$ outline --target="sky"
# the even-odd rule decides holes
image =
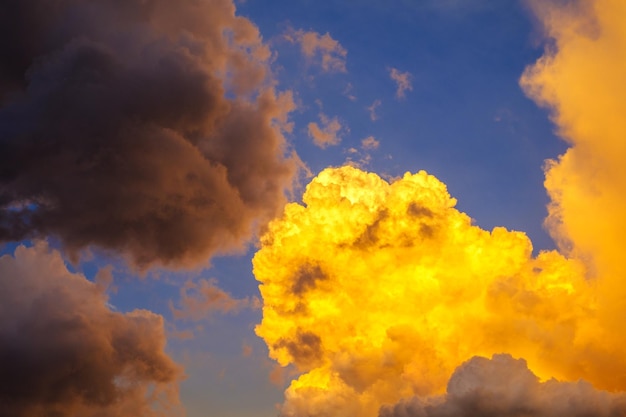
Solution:
[[[616,416],[626,414],[624,243],[626,125],[619,110],[625,106],[626,5],[620,0],[396,0],[392,1],[230,0],[5,0],[0,2],[0,365],[0,417],[71,416],[310,417]]]

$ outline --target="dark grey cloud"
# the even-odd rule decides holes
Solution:
[[[289,94],[276,94],[268,67],[269,53],[253,23],[236,15],[231,0],[123,0],[4,0],[0,20],[0,240],[15,240],[50,235],[58,237],[71,254],[91,245],[126,255],[140,268],[152,265],[185,266],[205,262],[214,254],[238,249],[282,207],[300,164],[296,155],[288,151],[281,129],[293,105]]]
[[[475,357],[458,367],[450,379],[447,388],[447,393],[443,396],[426,398],[416,397],[402,401],[395,405],[381,407],[379,417],[616,417],[626,415],[626,395],[596,390],[592,385],[584,381],[572,382],[561,382],[554,379],[543,382],[528,369],[526,362],[522,359],[515,359],[505,353],[489,358]]]
[[[305,292],[313,289],[317,287],[318,281],[322,281],[328,278],[319,265],[315,264],[305,264],[297,270],[294,278],[294,282],[291,290],[295,295],[300,296]]]
[[[323,354],[323,349],[322,340],[320,336],[312,332],[298,329],[293,339],[282,338],[272,347],[275,349],[286,349],[296,365],[304,369],[309,368],[322,360]]]
[[[163,411],[176,416],[178,399],[177,386],[182,372],[165,352],[165,337],[162,317],[147,311],[139,310],[123,314],[110,309],[102,287],[68,271],[59,253],[48,249],[45,244],[39,243],[34,248],[18,247],[13,255],[0,256],[0,374],[0,417],[95,417],[114,416],[119,417],[160,416]]]

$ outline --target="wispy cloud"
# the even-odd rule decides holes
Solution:
[[[170,309],[175,319],[200,320],[208,318],[217,313],[225,314],[229,313],[234,314],[246,308],[260,308],[260,300],[255,297],[247,297],[240,299],[235,298],[225,291],[218,287],[216,279],[201,279],[197,281],[192,280],[188,280],[180,290],[180,298],[176,306],[170,300]]]
[[[361,142],[362,149],[367,150],[373,150],[378,148],[380,144],[381,143],[372,136],[369,136],[364,139]]]
[[[342,94],[350,100],[352,101],[356,101],[357,99],[356,95],[353,92],[354,87],[353,86],[351,83],[348,83],[342,93]]]
[[[330,146],[339,144],[341,140],[341,131],[348,129],[342,125],[337,117],[330,118],[322,112],[319,114],[320,124],[311,121],[308,125],[308,134],[317,146],[323,148]]]
[[[396,98],[399,99],[405,98],[405,93],[408,91],[412,91],[413,89],[411,79],[412,81],[412,75],[408,71],[406,72],[399,71],[398,69],[392,67],[388,69],[388,71],[391,79],[395,82],[397,86],[396,93]]]
[[[374,121],[378,120],[379,116],[376,112],[377,108],[382,104],[381,100],[377,99],[367,108],[367,109],[369,113],[370,117],[371,120]]]
[[[379,148],[380,143],[377,139],[372,136],[369,136],[361,140],[360,148],[351,147],[344,151],[347,155],[345,162],[345,164],[354,167],[359,168],[363,168],[367,167],[370,163],[372,159],[371,152]]]
[[[320,66],[324,72],[346,72],[346,61],[347,51],[339,42],[331,37],[329,33],[323,35],[314,31],[295,30],[291,27],[284,35],[285,39],[292,43],[300,45],[302,53],[310,63]]]

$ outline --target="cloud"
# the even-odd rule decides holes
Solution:
[[[377,112],[376,114],[376,109],[382,104],[381,100],[378,99],[374,100],[374,101],[371,106],[367,107],[367,109],[370,115],[370,120],[375,121],[379,119]]]
[[[170,308],[175,319],[199,320],[208,318],[216,313],[229,314],[235,314],[246,308],[260,308],[260,301],[255,297],[247,297],[240,299],[233,298],[230,294],[221,289],[217,285],[217,281],[213,279],[201,279],[196,282],[193,280],[188,280],[180,290],[180,300],[177,302],[178,308],[170,300]]]
[[[470,217],[454,208],[456,200],[449,195],[444,184],[423,171],[398,178],[389,183],[377,175],[349,167],[324,170],[308,184],[301,203],[288,203],[282,216],[271,223],[252,262],[263,300],[263,319],[255,332],[266,341],[271,357],[281,365],[296,365],[302,374],[286,389],[283,416],[335,415],[373,417],[382,404],[395,404],[402,398],[434,395],[442,391],[455,368],[468,358],[504,352],[525,359],[536,376],[567,381],[585,379],[601,390],[626,390],[623,334],[612,327],[618,320],[597,315],[608,307],[597,303],[601,283],[587,280],[585,265],[578,259],[569,259],[555,251],[544,251],[533,257],[531,243],[525,234],[497,227],[488,232],[475,225]],[[617,318],[624,315],[623,303],[614,306]]]
[[[344,163],[346,165],[362,169],[370,164],[372,158],[371,151],[378,149],[380,142],[372,136],[369,136],[361,140],[361,145],[359,149],[352,147],[344,151],[344,152],[348,154]]]
[[[319,114],[320,124],[311,121],[308,125],[308,136],[313,139],[315,145],[321,148],[326,148],[326,147],[339,144],[341,140],[341,131],[346,128],[339,122],[337,117],[330,118],[322,113]]]
[[[367,137],[361,141],[361,145],[362,149],[367,150],[374,150],[378,148],[380,144],[381,143],[372,136]]]
[[[295,30],[291,28],[283,35],[290,43],[299,44],[302,53],[308,61],[320,66],[324,72],[346,72],[346,61],[347,51],[339,42],[331,37],[329,33],[322,35],[314,31]]]
[[[402,72],[395,68],[390,68],[388,69],[390,76],[390,78],[396,83],[397,87],[396,94],[396,98],[399,99],[405,98],[405,92],[414,90],[411,83],[412,75],[408,72]]]
[[[252,355],[253,351],[253,347],[248,344],[244,342],[242,346],[242,356],[245,357],[249,357]]]
[[[354,86],[350,83],[347,83],[345,88],[342,92],[342,96],[343,95],[351,101],[353,101],[353,102],[357,100],[357,98],[353,93]]]
[[[520,81],[528,96],[549,109],[560,135],[572,145],[565,154],[546,165],[546,188],[551,199],[547,224],[561,251],[543,251],[533,257],[531,243],[523,233],[500,228],[484,231],[457,209],[444,184],[428,173],[407,174],[389,183],[374,174],[347,167],[323,170],[307,187],[301,203],[288,204],[280,218],[272,222],[253,261],[264,302],[263,321],[255,330],[266,342],[271,357],[283,366],[296,366],[301,373],[287,388],[281,414],[288,417],[333,415],[371,417],[386,403],[381,416],[603,416],[625,414],[626,368],[623,327],[626,267],[623,262],[626,201],[623,191],[626,187],[626,124],[619,110],[626,106],[623,77],[626,32],[623,27],[626,4],[618,0],[530,2],[549,39],[544,56],[526,70]],[[315,268],[322,273],[300,291],[293,291],[303,268]],[[458,368],[459,364],[475,356],[487,357],[504,352],[513,355],[473,359]],[[398,97],[407,91],[398,80]],[[437,397],[447,387],[447,395]]]
[[[73,254],[91,245],[126,256],[138,268],[160,265],[182,267],[205,263],[213,254],[238,250],[283,206],[301,161],[288,148],[282,131],[289,128],[286,115],[295,107],[290,92],[276,93],[268,64],[271,55],[252,22],[236,15],[231,0],[184,1],[173,3],[166,0],[111,2],[25,0],[11,3],[0,20],[0,240],[15,240],[50,235],[58,237],[66,249]]]
[[[69,272],[58,252],[47,248],[45,243],[40,242],[30,249],[20,245],[13,254],[0,257],[0,360],[3,368],[0,377],[0,417],[68,416],[159,416],[166,411],[172,416],[178,400],[177,386],[182,370],[166,355],[163,322],[162,316],[143,310],[121,313],[113,311],[107,306],[107,298],[101,287],[85,279],[82,275]]]
[[[499,354],[492,358],[474,357],[457,368],[448,383],[446,395],[426,398],[414,397],[392,406],[384,406],[381,410],[379,417],[471,417],[475,416],[512,417],[518,416],[539,417],[606,417],[626,414],[626,394],[614,394],[594,389],[592,385],[583,381],[573,382],[560,382],[553,379],[543,382],[529,370],[525,361],[521,359],[515,359],[508,355]]]
[[[578,2],[531,2],[532,9],[544,27],[549,40],[544,55],[533,65],[527,68],[521,79],[521,84],[527,94],[539,104],[548,108],[559,133],[571,146],[563,155],[547,163],[545,185],[551,200],[546,226],[564,253],[583,260],[588,267],[589,277],[598,287],[598,314],[606,324],[608,333],[621,334],[620,323],[626,291],[623,278],[626,274],[623,256],[626,246],[624,239],[626,203],[626,168],[623,162],[626,157],[626,123],[620,113],[626,105],[624,76],[626,39],[622,17],[626,14],[626,3],[614,0]],[[618,343],[626,344],[626,338],[621,338]]]

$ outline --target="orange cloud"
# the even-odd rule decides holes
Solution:
[[[299,44],[301,48],[301,52],[309,62],[314,62],[321,67],[324,72],[346,72],[346,60],[347,52],[338,41],[332,38],[328,33],[321,35],[314,31],[310,31],[306,32],[302,29],[298,30],[291,29],[286,32],[284,36],[289,42]]]
[[[226,292],[217,286],[217,281],[213,279],[201,279],[196,282],[192,280],[188,280],[180,290],[180,299],[177,307],[170,300],[170,308],[175,319],[184,319],[199,320],[208,318],[215,313],[228,314],[226,313],[234,314],[244,309],[260,307],[260,301],[254,297],[246,297],[242,299],[236,299]]]
[[[621,335],[626,287],[623,283],[626,272],[623,256],[626,246],[624,239],[626,203],[626,167],[623,162],[626,155],[626,123],[620,110],[626,108],[626,82],[624,78],[626,39],[626,27],[623,20],[626,15],[626,3],[618,0],[596,0],[583,2],[570,2],[566,5],[550,2],[531,2],[534,11],[544,26],[546,35],[552,40],[543,57],[524,72],[521,83],[526,93],[541,105],[548,108],[561,136],[571,145],[565,154],[547,164],[545,185],[551,200],[546,225],[564,253],[583,260],[587,266],[589,279],[598,289],[598,313],[608,326],[606,332]],[[626,336],[617,343],[626,344]]]
[[[242,356],[245,357],[249,357],[251,356],[253,352],[253,347],[248,344],[244,342],[244,343],[242,346]]]
[[[344,164],[357,168],[363,168],[367,166],[371,162],[372,158],[370,151],[376,150],[381,143],[372,136],[369,136],[361,140],[361,145],[359,149],[353,147],[349,148],[344,152],[348,154]]]
[[[362,149],[367,150],[373,150],[378,148],[380,144],[381,143],[372,136],[368,136],[368,137],[364,139],[361,141],[361,145]]]
[[[414,90],[411,83],[412,75],[408,72],[402,72],[395,68],[389,68],[390,78],[395,82],[397,86],[396,93],[396,98],[401,99],[405,98],[406,92]]]
[[[339,144],[341,140],[341,131],[346,128],[339,122],[337,117],[330,118],[321,112],[319,116],[321,123],[311,122],[308,125],[308,134],[313,140],[316,145],[321,148],[326,148],[326,147]]]

